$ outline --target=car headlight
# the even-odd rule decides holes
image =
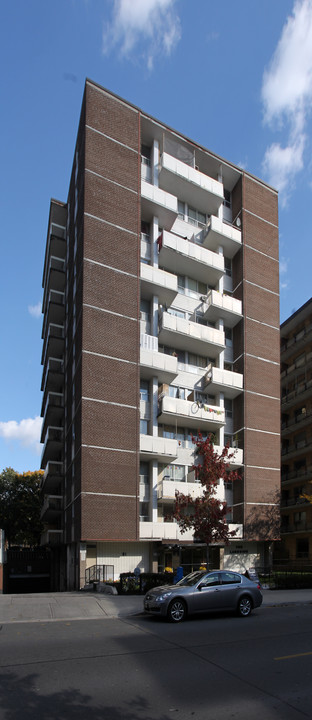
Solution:
[[[164,593],[160,595],[159,595],[155,598],[156,600],[156,602],[161,602],[165,600],[172,595],[172,591],[169,591]]]

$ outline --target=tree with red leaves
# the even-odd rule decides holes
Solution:
[[[192,440],[196,447],[195,453],[198,461],[193,466],[196,480],[202,484],[203,492],[200,497],[194,498],[189,494],[185,495],[176,491],[174,511],[172,517],[177,521],[182,532],[193,530],[195,539],[207,544],[207,562],[208,564],[209,544],[214,543],[228,544],[231,537],[235,536],[236,531],[230,531],[226,519],[229,508],[225,501],[221,501],[216,496],[218,483],[221,478],[226,482],[234,482],[239,476],[238,472],[229,469],[229,462],[235,453],[229,453],[229,445],[225,446],[220,455],[215,451],[211,434],[205,440],[200,432],[197,438],[193,436]]]

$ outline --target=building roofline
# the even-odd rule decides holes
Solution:
[[[268,188],[268,189],[278,195],[278,190],[257,176],[249,172],[220,156],[187,136],[151,115],[129,101],[87,77],[85,82],[85,86],[88,84],[95,87],[136,111],[146,118],[178,136],[183,140],[191,144],[200,150],[208,154],[222,164],[246,176]]]
[[[287,326],[294,320],[298,317],[298,315],[302,313],[303,314],[309,309],[309,305],[311,305],[311,309],[310,312],[312,312],[312,297],[308,300],[298,309],[281,324],[280,328],[281,330]]]

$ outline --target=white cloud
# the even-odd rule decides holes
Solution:
[[[263,168],[268,177],[270,183],[280,191],[282,196],[282,203],[286,205],[288,194],[293,186],[295,177],[304,167],[304,151],[306,143],[306,136],[305,129],[312,104],[312,0],[295,0],[292,13],[287,19],[277,46],[268,69],[263,74],[262,97],[264,112],[264,121],[272,127],[275,125],[280,132],[287,124],[288,140],[283,148],[278,142],[271,145],[266,151],[263,164]]]
[[[42,306],[41,301],[40,301],[35,305],[29,305],[28,307],[29,314],[36,318],[38,318],[41,316]]]
[[[114,47],[119,46],[121,55],[128,56],[132,53],[139,42],[145,43],[143,54],[148,69],[152,70],[155,56],[161,53],[169,56],[181,37],[180,19],[174,11],[174,6],[178,0],[113,0],[113,20],[106,24],[103,36],[103,54],[109,53]]]
[[[24,447],[28,447],[34,450],[36,454],[40,455],[40,439],[42,423],[42,418],[38,416],[37,417],[24,419],[19,422],[13,420],[5,422],[0,422],[0,437],[3,437],[7,441],[16,441]]]
[[[281,195],[281,204],[285,206],[294,183],[294,179],[298,172],[303,169],[304,165],[303,157],[305,142],[305,136],[301,134],[293,140],[293,144],[283,147],[278,143],[274,143],[266,150],[263,162],[263,169],[266,176],[270,178],[270,184],[274,187],[278,189]]]

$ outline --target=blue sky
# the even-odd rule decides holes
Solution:
[[[311,133],[312,125],[312,0],[222,0],[28,0],[12,0],[2,4],[0,36],[1,72],[1,175],[0,218],[1,240],[0,326],[1,334],[0,372],[0,470],[10,465],[20,472],[40,468],[41,350],[41,326],[42,272],[50,197],[66,200],[85,77],[90,78],[217,153],[279,188],[281,322],[311,297],[311,233],[312,177]]]

